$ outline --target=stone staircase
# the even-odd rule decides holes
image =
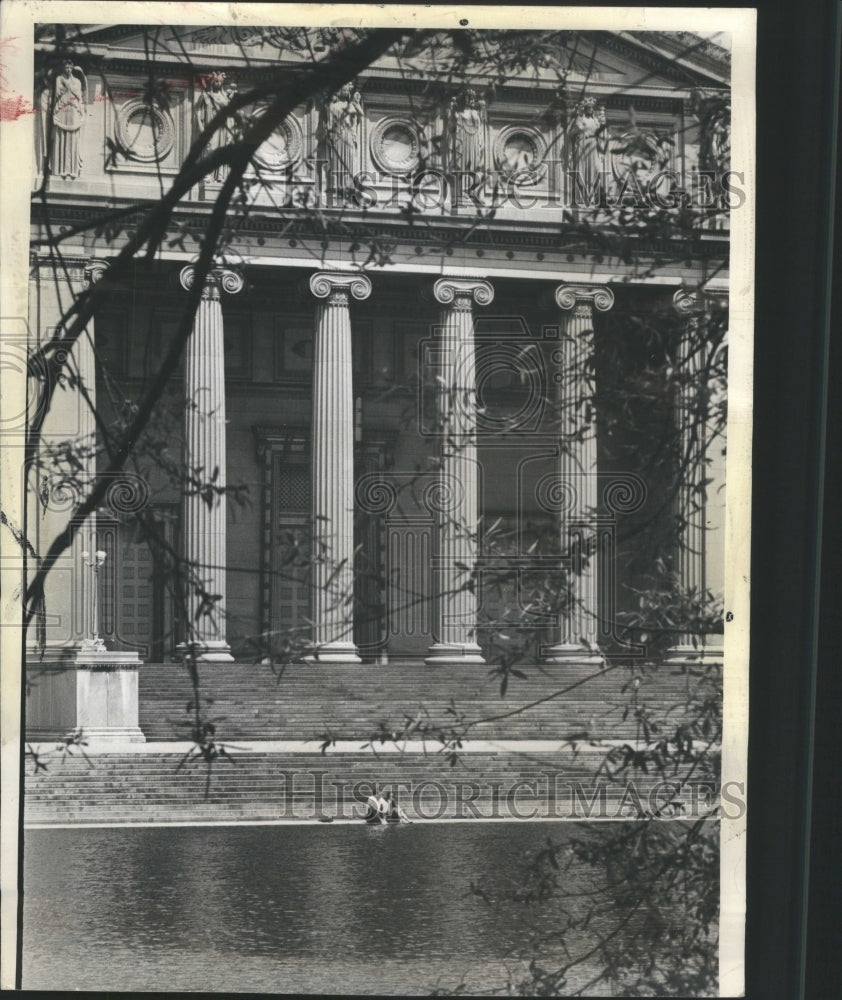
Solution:
[[[149,747],[142,753],[95,752],[85,759],[77,748],[71,757],[39,747],[43,768],[36,768],[32,757],[26,761],[25,792],[25,824],[273,821],[362,818],[362,805],[373,784],[395,790],[406,815],[415,820],[490,818],[510,819],[584,817],[614,818],[635,813],[634,793],[628,789],[629,773],[612,782],[594,776],[605,753],[596,749],[544,751],[468,752],[452,767],[441,754],[349,752],[323,754],[229,747],[231,759],[218,758],[209,766],[201,759],[185,760],[185,746],[170,751]],[[693,774],[693,785],[678,792],[690,812],[693,795],[703,803],[716,789],[715,774]],[[635,774],[635,790],[643,805],[660,778]]]
[[[324,664],[293,664],[276,674],[268,665],[243,663],[200,666],[200,694],[204,714],[215,722],[218,736],[233,740],[320,740],[326,733],[341,739],[367,738],[381,729],[401,733],[408,719],[418,719],[431,726],[453,724],[451,704],[469,720],[497,717],[470,728],[471,739],[567,739],[572,737],[633,739],[639,736],[633,710],[624,715],[631,698],[632,673],[625,666],[594,675],[593,668],[563,665],[523,667],[527,679],[511,677],[505,698],[500,697],[500,677],[491,676],[488,666],[433,666],[407,662],[384,665]],[[140,671],[140,727],[149,741],[188,740],[193,713],[187,710],[193,696],[186,669],[179,663],[145,664]],[[681,717],[681,705],[697,681],[670,665],[638,671],[637,697],[659,708],[674,707],[674,721]],[[548,699],[517,715],[514,710],[543,699]],[[556,697],[551,695],[578,681],[578,686]]]
[[[635,699],[661,713],[669,707],[669,729],[680,722],[689,693],[701,681],[672,666],[604,670],[564,665],[524,668],[526,678],[511,677],[506,697],[500,696],[500,680],[485,666],[435,667],[406,662],[383,665],[297,664],[275,674],[268,665],[243,663],[204,665],[199,668],[202,715],[215,723],[215,739],[231,757],[217,757],[211,765],[190,755],[193,694],[185,667],[181,663],[145,664],[140,669],[140,722],[147,744],[113,746],[91,743],[84,751],[60,752],[54,742],[34,746],[44,769],[30,756],[26,759],[25,820],[28,824],[78,823],[279,821],[356,818],[373,783],[395,789],[407,814],[414,819],[519,817],[559,818],[579,814],[593,798],[597,813],[615,814],[631,776],[624,775],[600,792],[595,776],[606,751],[584,741],[632,741],[642,737],[633,709]],[[469,720],[489,719],[468,729],[470,744],[452,767],[436,741],[415,729],[405,732],[408,718],[430,726],[454,724],[454,711]],[[658,778],[637,774],[637,792],[644,799]],[[709,789],[716,785],[715,775],[696,773],[693,779]],[[404,736],[415,740],[406,752],[397,752]],[[324,738],[340,741],[319,752]]]

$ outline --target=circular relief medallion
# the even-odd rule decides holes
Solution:
[[[497,168],[502,174],[517,184],[537,184],[546,174],[546,143],[538,131],[524,126],[509,126],[502,129],[497,136],[494,145],[494,155]]]
[[[169,113],[156,105],[136,99],[124,103],[117,112],[116,121],[116,137],[120,145],[129,158],[142,162],[155,162],[164,159],[172,150],[175,140],[175,129],[173,121]]]
[[[408,119],[390,117],[382,119],[374,127],[371,138],[371,151],[374,162],[383,171],[389,173],[410,173],[419,165],[421,150],[421,134],[415,123]]]
[[[282,171],[297,164],[302,157],[303,145],[303,134],[299,122],[290,114],[260,146],[253,155],[254,162],[261,168],[268,171]]]

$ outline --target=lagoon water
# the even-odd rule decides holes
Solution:
[[[525,968],[518,955],[528,956],[529,929],[553,926],[546,906],[515,904],[500,912],[469,892],[472,881],[500,886],[519,875],[525,853],[552,839],[559,843],[586,832],[585,823],[422,823],[399,827],[335,825],[26,830],[25,834],[23,988],[49,990],[152,990],[294,993],[423,994],[464,984],[470,992],[503,992],[509,974]],[[592,873],[579,869],[566,879],[567,888],[588,889]],[[582,968],[569,985],[586,983],[593,971]],[[544,957],[556,946],[552,940],[543,944]]]

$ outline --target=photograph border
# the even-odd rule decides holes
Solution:
[[[455,26],[464,15],[474,27],[502,27],[516,10],[521,28],[542,24],[594,30],[603,26],[660,30],[717,30],[730,32],[732,39],[732,160],[744,173],[745,204],[731,218],[729,397],[725,579],[726,604],[722,783],[746,783],[748,730],[749,586],[752,443],[755,198],[755,18],[753,9],[637,8],[489,8],[472,6],[461,9],[437,8],[412,9],[413,26]],[[20,604],[4,598],[2,627],[2,764],[3,934],[13,933],[18,921],[20,796],[22,750],[19,730],[22,702]],[[722,815],[721,826],[720,984],[723,995],[737,995],[743,991],[746,848],[746,816]],[[0,13],[5,49],[3,56],[4,86],[8,95],[30,95],[33,72],[32,26],[40,21],[108,22],[109,5],[70,0],[60,3],[12,2]],[[6,329],[25,331],[27,310],[29,199],[20,198],[21,177],[5,169],[0,185],[3,222],[0,246],[2,257],[0,320]],[[238,4],[237,22],[300,24],[336,23],[342,18],[386,25],[407,19],[411,8],[339,5],[274,5]],[[213,24],[231,9],[227,4],[136,3],[131,6],[127,23]],[[31,148],[32,115],[2,123],[0,151],[6,164],[14,148]],[[2,539],[2,590],[7,596],[20,591],[19,562]],[[2,370],[3,416],[22,403],[20,373]],[[1,461],[4,482],[19,480],[19,450],[6,446]],[[15,983],[10,965],[16,949],[3,947],[2,985]],[[19,497],[3,497],[12,516],[20,512]],[[24,157],[25,188],[29,189],[28,162]]]

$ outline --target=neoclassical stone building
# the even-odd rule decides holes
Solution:
[[[323,663],[469,664],[495,660],[506,642],[520,642],[533,663],[597,663],[606,655],[646,656],[646,648],[618,624],[665,565],[686,594],[722,593],[724,492],[722,442],[705,443],[696,402],[713,359],[695,355],[694,329],[728,302],[728,207],[740,194],[720,173],[727,162],[728,129],[702,109],[729,93],[729,55],[720,45],[690,34],[623,32],[577,34],[566,73],[455,76],[385,56],[335,93],[318,94],[292,112],[257,150],[228,217],[220,252],[205,282],[190,336],[141,446],[48,580],[45,604],[47,660],[167,662],[190,642],[206,662],[310,656]],[[299,73],[306,52],[275,29],[186,28],[155,34],[123,26],[90,29],[85,52],[57,64],[50,44],[37,53],[30,331],[43,344],[74,297],[103,277],[140,224],[141,212],[168,191],[196,137],[238,96],[278,74]],[[33,545],[40,553],[68,521],[84,482],[109,466],[104,430],[131,417],[172,345],[194,280],[200,242],[229,170],[223,163],[188,190],[176,207],[160,252],[106,289],[46,421],[41,464],[31,472]],[[684,196],[699,223],[684,237],[651,221]],[[210,150],[234,140],[264,110],[257,100],[208,140]],[[718,656],[717,636],[675,636],[673,657]],[[171,583],[178,554],[194,567],[210,605],[190,585],[183,604]],[[30,707],[36,729],[60,722],[42,684]],[[74,477],[54,454],[69,438],[78,446]],[[675,387],[668,374],[674,366],[699,374]],[[157,529],[153,542],[135,517],[140,510]],[[102,729],[132,727],[118,713]]]

